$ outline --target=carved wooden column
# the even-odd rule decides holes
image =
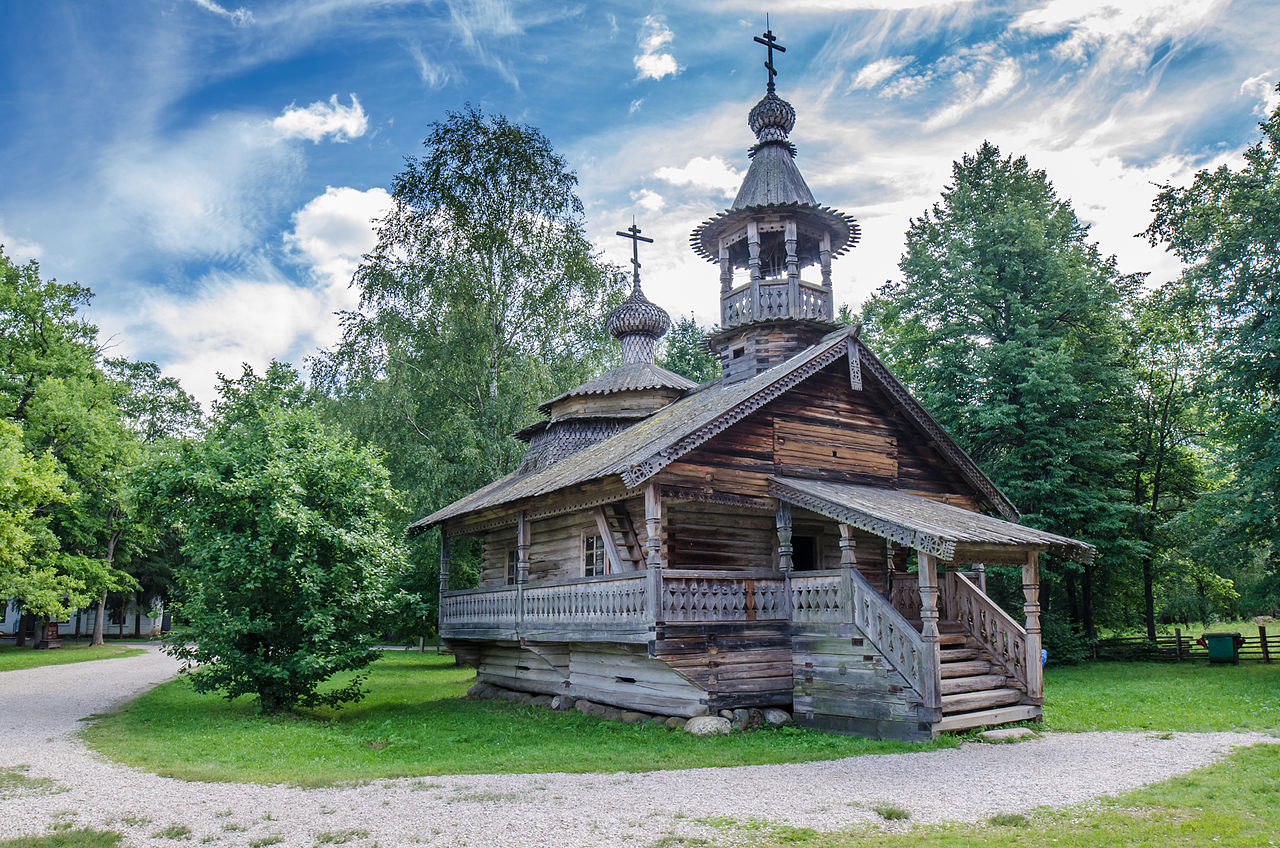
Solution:
[[[1043,671],[1041,663],[1041,645],[1038,562],[1039,552],[1031,551],[1027,555],[1023,568],[1022,586],[1025,599],[1024,605],[1026,638],[1026,666],[1028,697],[1038,704],[1043,704]]]
[[[821,281],[826,293],[826,303],[823,307],[829,311],[823,317],[828,320],[832,319],[834,314],[833,295],[831,238],[829,232],[824,232],[820,242],[819,257],[821,273]]]
[[[853,529],[850,525],[841,523],[839,526],[840,538],[839,546],[840,550],[840,562],[842,567],[851,568],[856,566],[856,541],[853,536]]]
[[[784,501],[779,501],[776,513],[776,523],[778,542],[778,552],[779,570],[788,575],[793,569],[793,556],[794,552],[792,540],[793,531],[791,505]]]
[[[784,240],[786,257],[786,269],[788,281],[788,308],[785,315],[795,318],[808,317],[803,314],[800,301],[799,272],[799,261],[797,251],[798,236],[797,225],[795,219],[790,219],[785,222]]]
[[[940,692],[941,688],[938,619],[938,583],[936,558],[932,555],[917,550],[919,591],[921,600],[922,639],[926,654],[927,666],[924,678],[926,707],[941,708]]]
[[[893,542],[887,538],[884,540],[883,551],[884,562],[883,569],[882,592],[885,597],[891,600],[892,594],[894,569],[893,560]]]
[[[440,558],[439,581],[438,622],[438,632],[443,632],[446,619],[445,614],[445,597],[449,587],[450,556],[449,539],[443,527],[440,528]]]
[[[650,482],[645,486],[644,499],[646,534],[645,546],[646,576],[646,604],[650,621],[656,625],[663,621],[662,598],[662,565],[662,503],[658,487],[655,482]]]
[[[719,241],[719,253],[720,279],[722,290],[722,296],[727,295],[730,291],[732,287],[733,277],[733,269],[729,257],[729,249],[723,238]]]
[[[517,561],[516,586],[517,628],[518,632],[523,630],[524,610],[524,591],[529,575],[531,539],[530,523],[526,511],[522,510],[517,515]]]
[[[750,221],[747,225],[748,257],[748,268],[750,280],[751,314],[751,320],[760,320],[763,316],[762,304],[760,302],[760,282],[762,274],[760,264],[760,241],[757,221]]]
[[[976,576],[977,585],[980,591],[985,595],[987,586],[985,567],[985,563],[973,563],[972,568]]]

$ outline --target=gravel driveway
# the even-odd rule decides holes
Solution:
[[[110,827],[125,833],[130,844],[173,848],[203,844],[239,846],[280,836],[280,845],[312,848],[320,838],[361,848],[411,845],[536,847],[647,845],[667,835],[702,832],[690,819],[712,816],[753,818],[824,829],[880,820],[870,807],[888,803],[910,810],[912,822],[984,819],[995,813],[1023,812],[1042,805],[1067,805],[1130,789],[1211,763],[1235,747],[1278,740],[1258,734],[1206,733],[1159,736],[1139,733],[1050,734],[1034,741],[1001,745],[967,744],[958,749],[911,754],[879,755],[804,764],[715,768],[634,774],[465,776],[386,780],[346,788],[302,789],[280,785],[196,783],[164,778],[97,759],[73,736],[82,717],[108,710],[175,674],[178,664],[153,649],[141,656],[0,673],[0,769],[28,766],[27,776],[53,780],[39,789],[0,789],[0,838],[43,832],[57,822]],[[183,842],[157,835],[172,824],[191,828]]]

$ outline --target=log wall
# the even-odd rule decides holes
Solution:
[[[924,706],[921,697],[895,669],[868,643],[853,625],[798,625],[791,638],[793,677],[793,715],[798,726],[882,739],[921,741],[932,737],[933,711]]]

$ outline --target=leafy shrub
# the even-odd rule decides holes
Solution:
[[[1043,648],[1048,651],[1047,663],[1053,665],[1064,665],[1080,663],[1091,658],[1091,644],[1078,625],[1071,624],[1051,615],[1043,617],[1041,635]]]

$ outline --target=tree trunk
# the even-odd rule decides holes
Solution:
[[[1144,614],[1147,636],[1150,641],[1156,641],[1156,635],[1154,609],[1154,557],[1150,552],[1144,557],[1143,566],[1144,604]]]
[[[107,593],[104,591],[98,600],[96,610],[91,646],[100,646],[104,644],[104,627],[103,622],[107,597]]]
[[[16,647],[22,647],[26,646],[28,633],[30,633],[32,617],[30,613],[22,612],[19,616],[19,621],[15,644]]]
[[[1082,570],[1081,601],[1081,621],[1085,636],[1091,639],[1096,639],[1097,635],[1094,622],[1092,573],[1093,565],[1085,565]]]

